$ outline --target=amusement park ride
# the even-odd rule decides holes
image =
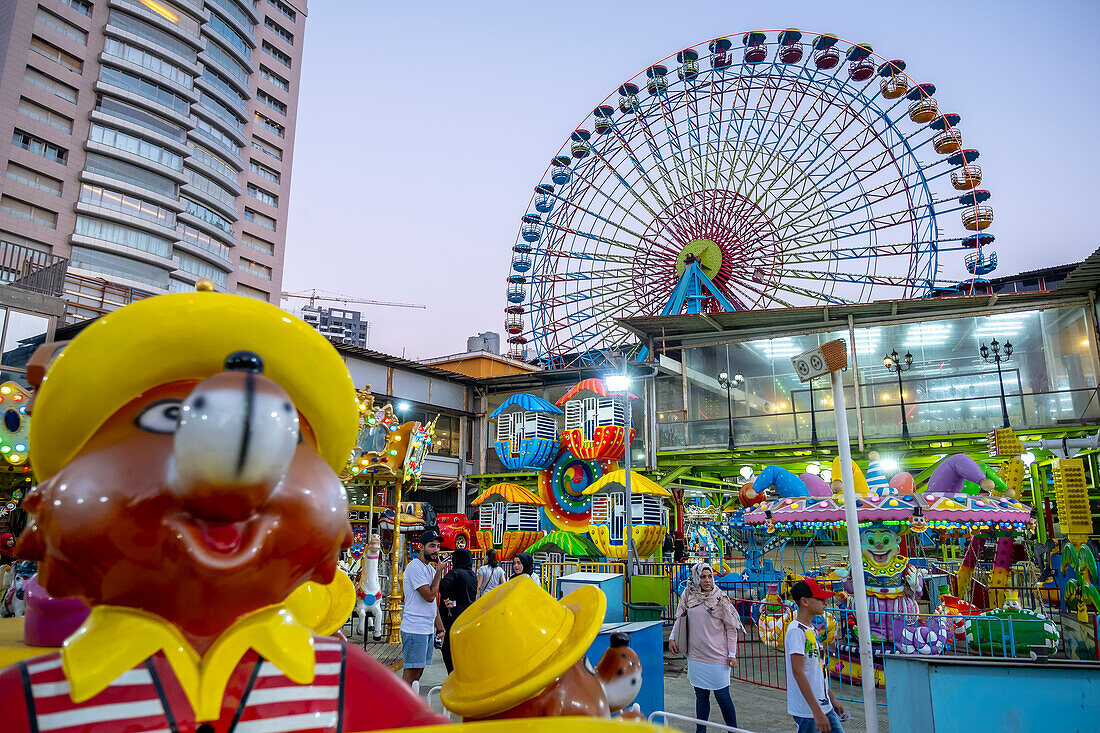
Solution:
[[[724,37],[679,51],[639,72],[600,103],[552,158],[523,216],[512,252],[506,292],[505,325],[513,358],[532,358],[549,369],[606,362],[606,351],[629,346],[629,336],[614,323],[618,318],[922,297],[936,291],[981,292],[996,264],[989,191],[983,189],[978,149],[964,148],[959,115],[938,108],[935,84],[918,82],[906,72],[907,64],[836,36],[788,29]],[[940,279],[941,256],[962,250],[967,275],[959,281]]]

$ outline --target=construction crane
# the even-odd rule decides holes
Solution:
[[[314,307],[316,300],[346,304],[350,303],[379,306],[422,309],[427,307],[422,304],[391,302],[349,297],[337,294],[331,294],[319,293],[315,288],[307,293],[297,293],[281,292],[281,299],[304,299],[309,300],[309,306]]]

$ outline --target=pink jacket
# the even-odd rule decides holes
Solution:
[[[737,627],[728,626],[720,619],[711,615],[702,604],[687,610],[687,639],[688,647],[685,651],[681,643],[681,648],[689,659],[707,663],[726,664],[729,657],[736,657],[738,640]],[[680,640],[684,632],[683,627],[684,617],[678,615],[669,640]]]

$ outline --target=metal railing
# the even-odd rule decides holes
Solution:
[[[0,282],[17,288],[55,297],[60,297],[64,291],[64,284],[69,262],[68,259],[9,242],[0,240]]]
[[[660,718],[666,722],[671,721],[685,722],[694,725],[701,725],[705,727],[735,733],[753,733],[746,729],[728,726],[710,721],[705,721],[690,717],[672,713],[665,711],[655,711],[648,716],[647,721],[651,723],[655,722],[655,718]]]

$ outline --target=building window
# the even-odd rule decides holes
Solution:
[[[25,80],[33,85],[50,92],[62,99],[74,103],[77,101],[78,95],[77,89],[58,81],[28,65],[25,70]]]
[[[13,216],[45,226],[51,229],[57,229],[57,213],[52,211],[9,196],[4,194],[0,199],[0,212],[6,213]]]
[[[128,72],[108,66],[103,66],[100,73],[100,81],[107,84],[113,85],[162,105],[183,116],[187,116],[190,111],[190,106],[188,101],[167,89]]]
[[[201,117],[195,116],[192,119],[196,126],[196,130],[205,137],[231,156],[235,160],[240,161],[240,149],[237,143],[231,139],[223,132]]]
[[[192,147],[192,157],[205,165],[218,174],[237,185],[238,175],[237,170],[232,167],[212,152],[201,146],[194,144]]]
[[[68,151],[63,148],[16,128],[13,134],[12,143],[37,155],[62,164],[66,163]]]
[[[246,41],[223,20],[215,14],[210,11],[208,25],[246,58],[251,59],[251,48]]]
[[[182,158],[178,155],[159,146],[137,137],[114,129],[97,124],[92,124],[89,135],[89,141],[99,143],[125,151],[154,162],[176,171],[182,171]]]
[[[250,30],[254,29],[255,24],[238,6],[233,0],[213,0],[214,4],[224,11],[231,17],[242,27]]]
[[[275,8],[290,20],[293,22],[296,20],[296,12],[291,7],[281,0],[267,0],[268,4]]]
[[[104,53],[129,62],[179,85],[190,88],[193,81],[192,75],[155,55],[144,50],[113,38],[106,38]]]
[[[244,215],[246,220],[271,231],[276,231],[276,220],[272,218],[246,207],[244,211]]]
[[[267,280],[272,280],[272,268],[268,266],[255,262],[246,258],[241,258],[238,265],[238,270],[245,273]]]
[[[149,112],[114,98],[100,95],[97,101],[96,110],[122,119],[182,143],[186,141],[186,133],[183,128]]]
[[[246,101],[237,90],[232,87],[226,79],[209,67],[204,67],[204,71],[201,78],[207,83],[227,96],[243,114],[246,110]]]
[[[252,137],[252,145],[255,149],[259,150],[272,157],[280,161],[283,161],[283,153],[282,149],[254,136]]]
[[[268,292],[242,284],[237,284],[237,294],[263,301],[270,301],[270,295]]]
[[[82,45],[87,45],[87,32],[40,6],[39,5],[36,17],[37,21],[50,28],[55,30],[68,37],[78,42]]]
[[[294,37],[292,33],[276,22],[272,18],[265,16],[264,23],[266,27],[288,42],[290,45],[294,45]]]
[[[269,242],[246,232],[242,234],[242,243],[249,248],[262,253],[266,255],[273,256],[275,247],[273,243]]]
[[[270,192],[251,183],[247,183],[247,194],[264,203],[274,207],[278,207],[278,197]]]
[[[136,197],[85,183],[82,185],[79,200],[81,202],[138,218],[169,228],[174,228],[176,219],[175,213]]]
[[[8,162],[5,176],[10,179],[56,196],[61,196],[63,188],[62,181],[48,176],[13,162]]]
[[[178,269],[200,278],[208,278],[220,287],[225,288],[227,283],[227,274],[211,265],[195,257],[182,253],[176,253],[173,258],[177,265]]]
[[[90,17],[92,8],[92,3],[87,0],[60,0],[60,2],[69,6],[83,14]]]
[[[111,10],[109,15],[108,26],[113,26],[143,38],[171,52],[192,64],[197,63],[197,52],[192,46],[144,21],[128,14]]]
[[[73,245],[70,255],[71,267],[130,280],[164,290],[167,284],[167,271],[152,265],[132,259],[124,255],[81,247]]]
[[[242,85],[247,86],[249,73],[240,63],[227,53],[220,47],[215,44],[207,44],[205,51],[206,55],[219,67],[219,69],[228,73],[240,82]]]
[[[249,167],[250,171],[278,185],[281,180],[280,174],[274,170],[260,163],[254,159],[250,159]]]
[[[281,138],[285,137],[285,127],[258,112],[254,114],[256,124],[260,125],[277,136]]]
[[[226,190],[215,181],[193,170],[188,169],[189,180],[191,186],[225,205],[232,210],[236,210],[236,198],[233,194]]]
[[[178,222],[176,229],[181,239],[189,244],[218,256],[225,260],[230,260],[230,248],[226,245],[211,238],[209,234],[182,222]]]
[[[141,167],[124,161],[98,154],[89,152],[86,156],[85,163],[85,172],[113,179],[143,188],[166,197],[174,199],[178,197],[178,184],[172,180]]]
[[[71,134],[73,124],[72,120],[30,100],[25,98],[21,98],[18,107],[19,112],[31,118],[49,125],[62,132],[67,134]]]
[[[261,90],[257,90],[257,98],[267,106],[285,116],[287,113],[287,105],[272,96]]]
[[[32,36],[30,47],[32,51],[60,65],[70,71],[82,74],[83,62],[80,58],[68,53],[36,36]]]
[[[75,228],[74,234],[101,240],[137,249],[155,255],[166,258],[171,258],[172,242],[166,239],[135,229],[112,222],[78,215]]]
[[[230,128],[242,132],[244,123],[232,110],[205,92],[201,92],[199,105],[202,109],[206,110],[229,126]]]
[[[260,76],[281,90],[289,92],[289,81],[280,75],[272,71],[265,66],[260,65],[259,70]]]
[[[280,63],[290,69],[292,61],[291,57],[278,49],[272,44],[264,39],[262,42],[262,47],[263,51]]]
[[[232,235],[232,223],[225,218],[202,205],[183,197],[179,200],[185,204],[187,214],[203,221],[228,234]]]

